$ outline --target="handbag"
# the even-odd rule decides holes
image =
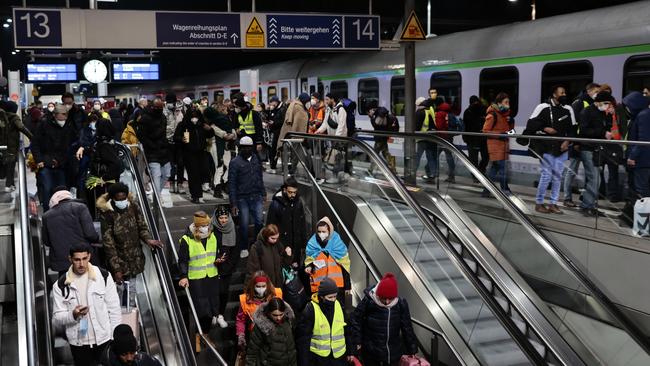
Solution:
[[[634,206],[633,229],[633,234],[639,236],[645,237],[646,236],[650,236],[650,198],[645,197],[637,200]]]
[[[308,300],[303,284],[299,277],[298,272],[292,268],[282,268],[283,280],[283,284],[282,288],[283,292],[283,298],[294,310],[299,311],[303,309]]]
[[[425,359],[418,356],[404,355],[400,358],[399,366],[430,366],[430,363],[426,360]]]

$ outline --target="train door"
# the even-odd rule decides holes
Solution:
[[[292,86],[290,81],[282,81],[277,84],[277,95],[280,99],[283,102],[287,103],[293,98],[292,91]]]
[[[311,94],[318,91],[318,77],[309,77],[308,80],[308,84],[309,88],[308,92],[311,96]]]

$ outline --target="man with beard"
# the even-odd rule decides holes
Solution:
[[[304,252],[307,240],[306,235],[307,231],[304,208],[299,196],[298,183],[294,177],[288,177],[281,189],[274,195],[268,211],[266,225],[275,224],[279,229],[281,242],[286,246],[290,246],[293,254],[293,263],[300,263]]]

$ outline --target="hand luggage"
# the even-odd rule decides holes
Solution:
[[[650,236],[650,197],[646,197],[637,200],[634,206],[633,231],[634,235],[641,236]]]
[[[403,355],[400,359],[400,361],[399,366],[430,366],[430,363],[423,358],[417,356]]]
[[[140,338],[139,317],[139,313],[137,308],[131,308],[129,298],[129,281],[123,281],[123,294],[126,293],[126,307],[122,307],[122,323],[130,326],[136,339],[139,344]]]

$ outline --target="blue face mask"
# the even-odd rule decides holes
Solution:
[[[505,112],[509,110],[510,108],[509,106],[503,105],[498,105],[498,110],[501,112]]]
[[[127,208],[129,204],[128,200],[123,200],[117,201],[115,200],[113,201],[117,209],[123,210]]]

